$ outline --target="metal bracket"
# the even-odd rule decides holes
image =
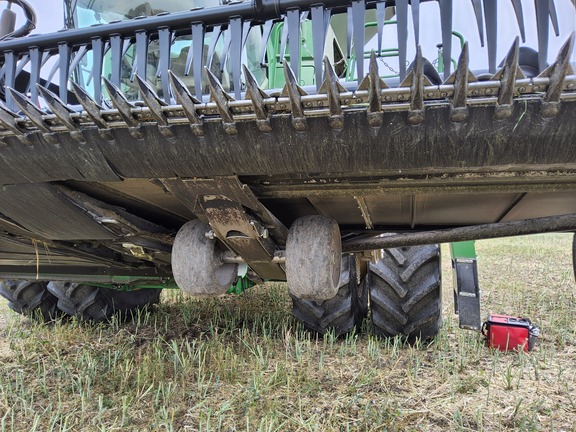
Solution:
[[[268,279],[285,279],[284,270],[277,264],[272,262],[276,248],[275,242],[268,236],[267,231],[260,222],[251,217],[241,205],[223,196],[206,195],[200,198],[199,203],[213,230],[216,237],[230,249],[240,255],[253,270],[262,277]]]
[[[170,192],[188,208],[200,219],[205,222],[208,222],[200,205],[199,198],[205,195],[217,195],[224,196],[250,210],[262,223],[262,225],[268,229],[271,236],[279,245],[284,246],[288,234],[288,230],[259,200],[251,189],[246,185],[241,183],[237,176],[219,176],[214,178],[204,179],[194,179],[184,180],[179,178],[171,179],[160,179],[165,188]]]
[[[268,279],[285,280],[286,276],[283,267],[278,262],[274,262],[274,255],[278,246],[282,247],[285,243],[287,235],[287,228],[265,208],[251,190],[240,182],[236,176],[229,177],[217,177],[213,179],[193,179],[189,180],[173,179],[163,179],[161,183],[172,193],[200,219],[209,223],[212,229],[211,234],[222,242],[232,251],[240,256],[261,278]]]
[[[459,315],[459,327],[465,329],[480,331],[481,327],[480,304],[480,292],[478,278],[476,253],[473,240],[465,242],[451,243],[451,250],[454,281],[454,297],[455,313]]]

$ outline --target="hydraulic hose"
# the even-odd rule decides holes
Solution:
[[[29,34],[36,28],[36,24],[37,20],[36,14],[32,6],[25,0],[4,0],[12,4],[17,4],[23,11],[25,15],[26,21],[24,25],[17,29],[1,37],[0,36],[0,40],[3,40],[25,36]]]

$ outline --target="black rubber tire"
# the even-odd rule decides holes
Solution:
[[[336,296],[330,299],[319,302],[311,300],[303,300],[291,295],[293,306],[293,316],[308,330],[321,334],[331,331],[337,336],[348,333],[355,328],[360,329],[363,319],[367,316],[368,304],[368,291],[359,289],[356,274],[356,268],[355,257],[351,255],[345,255],[342,260],[339,286]]]
[[[131,291],[120,291],[86,284],[65,282],[49,282],[48,289],[58,300],[58,308],[64,312],[83,321],[96,322],[110,321],[115,315],[122,319],[130,318],[135,312],[148,306],[159,302],[161,289],[143,289]]]
[[[357,325],[359,329],[364,320],[369,314],[369,290],[362,279],[363,272],[360,269],[361,262],[358,262],[362,254],[358,254],[354,256],[354,260],[356,284],[355,288],[356,290],[356,298],[357,316],[359,321]]]
[[[412,343],[418,338],[424,340],[433,338],[438,332],[442,323],[440,249],[438,245],[405,247],[385,250],[382,258],[376,264],[370,263],[368,272],[364,282],[365,286],[370,292],[370,303],[373,327],[374,332],[380,336],[391,337],[402,335],[408,342]]]
[[[0,295],[7,299],[9,307],[16,312],[34,318],[38,318],[46,322],[51,321],[61,316],[61,312],[57,307],[57,298],[47,290],[46,282],[40,281],[30,281],[0,280]]]

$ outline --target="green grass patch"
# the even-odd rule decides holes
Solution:
[[[576,422],[576,321],[576,294],[571,258],[571,235],[555,234],[477,242],[484,315],[489,312],[515,314],[529,317],[540,326],[543,335],[531,353],[503,353],[487,350],[477,333],[459,329],[457,318],[453,313],[450,260],[447,247],[443,247],[443,327],[434,342],[407,347],[400,339],[385,340],[363,333],[337,339],[330,335],[321,337],[305,332],[292,318],[285,284],[271,283],[234,296],[203,300],[188,299],[177,292],[166,292],[160,305],[128,322],[91,326],[72,321],[43,325],[10,312],[3,301],[0,307],[0,431],[218,430],[286,431],[407,430],[574,430]]]

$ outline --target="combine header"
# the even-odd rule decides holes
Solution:
[[[439,243],[550,231],[576,230],[576,77],[573,70],[574,28],[562,28],[559,11],[574,15],[574,1],[469,1],[259,0],[224,3],[208,0],[188,11],[190,2],[125,2],[81,1],[66,3],[67,30],[39,36],[6,37],[0,42],[2,87],[0,119],[0,276],[5,279],[0,290],[18,312],[41,311],[46,317],[62,312],[90,319],[106,318],[117,309],[129,311],[158,299],[159,290],[173,284],[193,296],[220,296],[239,280],[287,280],[296,318],[315,331],[348,332],[370,313],[375,331],[386,336],[433,337],[441,324]],[[549,45],[559,37],[563,42],[554,61],[549,61]],[[31,21],[33,14],[24,0],[9,0],[24,7]]]

